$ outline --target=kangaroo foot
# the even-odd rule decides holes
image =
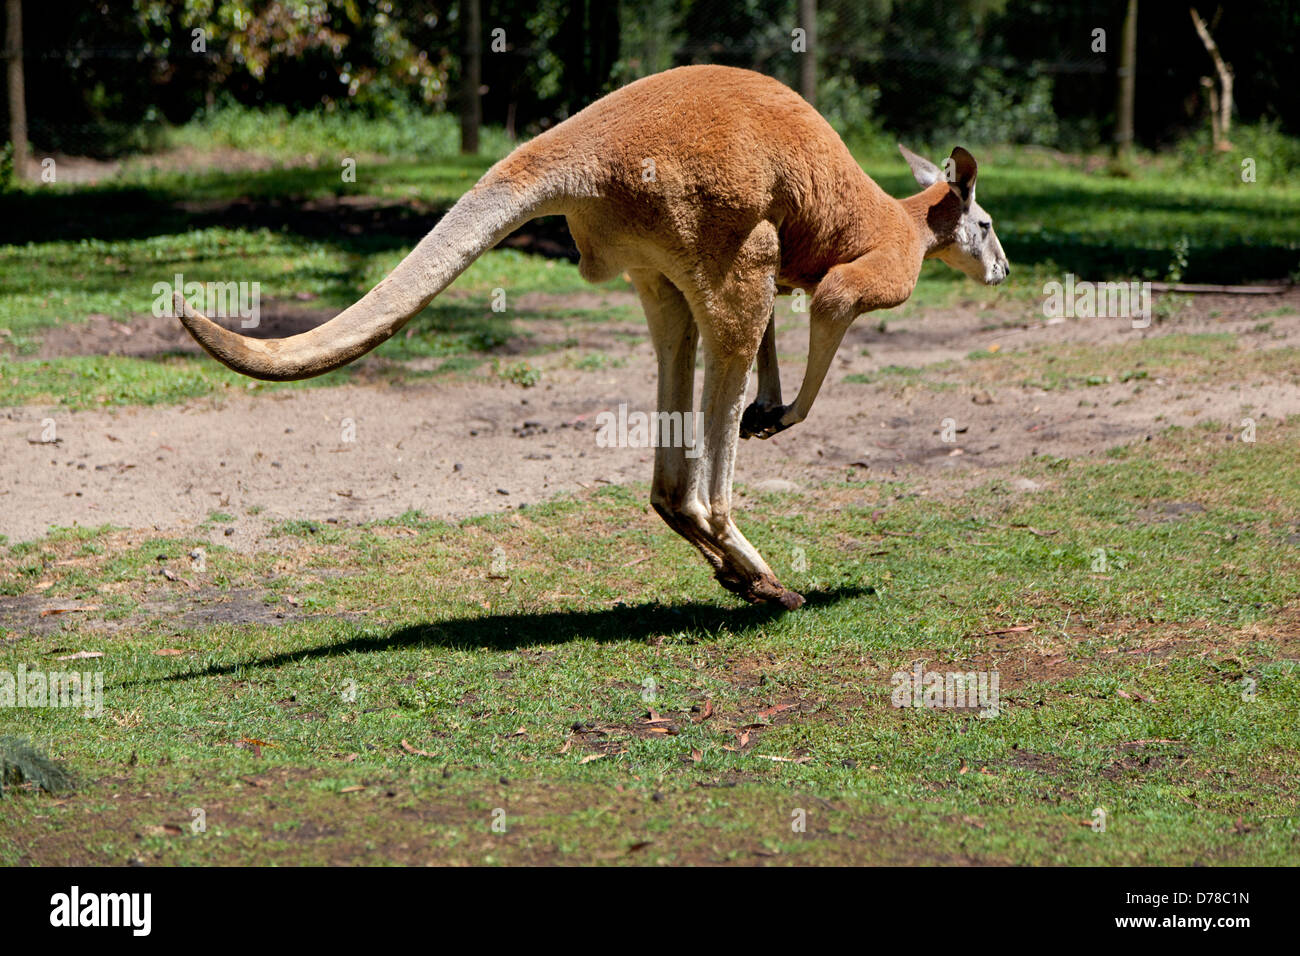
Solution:
[[[785,610],[795,610],[805,603],[804,597],[798,593],[782,586],[773,576],[765,575],[756,579],[740,578],[723,570],[714,575],[722,586],[753,604],[774,603],[781,605]]]
[[[785,405],[772,405],[755,401],[748,406],[742,416],[739,433],[742,438],[747,439],[754,437],[766,439],[789,427],[789,424],[782,424],[781,419],[790,407]]]

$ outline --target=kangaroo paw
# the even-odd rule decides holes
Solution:
[[[780,422],[789,406],[768,404],[755,401],[748,406],[742,416],[740,427],[740,437],[747,439],[753,437],[767,439],[790,426]]]

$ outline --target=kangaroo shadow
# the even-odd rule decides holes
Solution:
[[[289,651],[237,663],[215,665],[163,677],[124,682],[122,686],[135,686],[226,675],[248,667],[273,668],[313,659],[408,648],[486,649],[508,651],[538,645],[551,645],[583,639],[605,642],[640,641],[665,632],[692,629],[714,634],[724,625],[733,630],[745,630],[763,625],[789,612],[775,605],[752,605],[739,608],[716,604],[645,602],[596,610],[508,613],[428,622],[400,627],[384,635],[360,633],[345,641]],[[829,606],[875,592],[871,587],[845,586],[806,592],[806,609]]]

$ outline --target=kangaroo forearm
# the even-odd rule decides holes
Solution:
[[[776,343],[775,313],[773,312],[768,321],[759,349],[757,357],[758,385],[755,402],[764,406],[779,406],[783,403]]]
[[[914,287],[920,266],[920,257],[912,254],[913,250],[881,249],[831,270],[818,286],[812,300],[808,360],[800,390],[795,400],[782,417],[781,424],[787,426],[803,421],[808,415],[846,332],[858,315],[881,308],[894,307],[907,299]]]

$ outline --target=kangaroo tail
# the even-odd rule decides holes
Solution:
[[[254,339],[229,331],[189,307],[179,293],[174,295],[175,312],[187,330],[209,354],[233,370],[258,379],[277,381],[303,379],[332,371],[362,356],[392,336],[480,256],[520,225],[536,217],[552,197],[536,185],[523,185],[493,169],[446,213],[431,232],[383,279],[360,300],[324,324],[303,333],[279,339]]]

